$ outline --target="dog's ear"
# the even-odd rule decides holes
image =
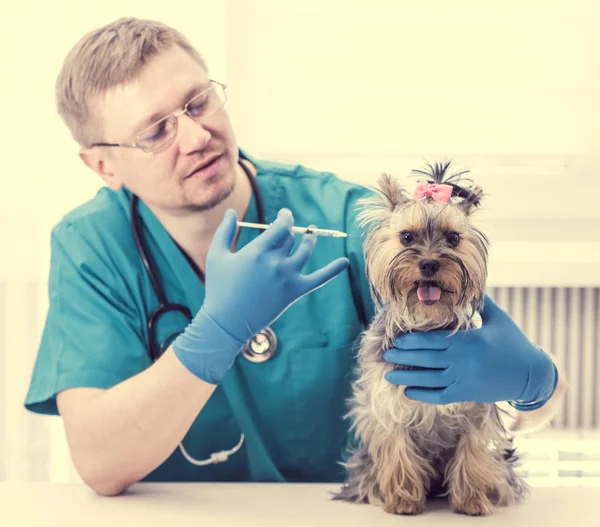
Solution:
[[[359,199],[357,202],[359,212],[358,217],[359,224],[365,232],[379,227],[389,220],[394,210],[399,206],[412,200],[407,191],[399,184],[397,180],[387,173],[383,173],[378,180],[376,185],[369,188],[373,191],[370,196]]]
[[[397,179],[393,177],[388,173],[382,173],[377,183],[377,189],[376,189],[381,196],[384,203],[390,211],[394,211],[396,207],[409,201],[410,197],[405,189],[399,183]]]
[[[483,195],[483,191],[480,186],[476,186],[471,189],[461,189],[461,191],[453,194],[456,196],[462,198],[457,204],[458,208],[459,206],[467,216],[471,215],[480,205]]]

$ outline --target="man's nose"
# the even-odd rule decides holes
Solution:
[[[179,116],[177,140],[180,146],[182,153],[189,153],[203,149],[206,147],[212,136],[209,130],[199,121],[193,119],[187,115],[185,114]]]

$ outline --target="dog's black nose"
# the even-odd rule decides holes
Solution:
[[[439,260],[429,259],[422,259],[419,264],[419,268],[423,276],[427,277],[431,277],[437,273],[440,268],[440,264]]]

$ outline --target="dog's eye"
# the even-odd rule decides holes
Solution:
[[[446,239],[449,246],[454,248],[457,247],[460,241],[460,237],[458,233],[454,232],[451,232],[447,234]]]
[[[402,244],[406,246],[411,244],[414,240],[414,236],[411,232],[407,231],[404,231],[400,233],[400,240]]]

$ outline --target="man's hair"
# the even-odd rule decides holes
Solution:
[[[99,116],[93,110],[91,106],[94,100],[112,88],[136,79],[144,65],[153,57],[177,45],[189,54],[208,72],[205,61],[182,33],[160,22],[131,18],[121,18],[113,22],[90,32],[83,36],[66,57],[56,83],[56,101],[58,113],[63,118],[75,140],[83,147],[87,147],[95,142],[106,139],[101,137],[102,127]]]

